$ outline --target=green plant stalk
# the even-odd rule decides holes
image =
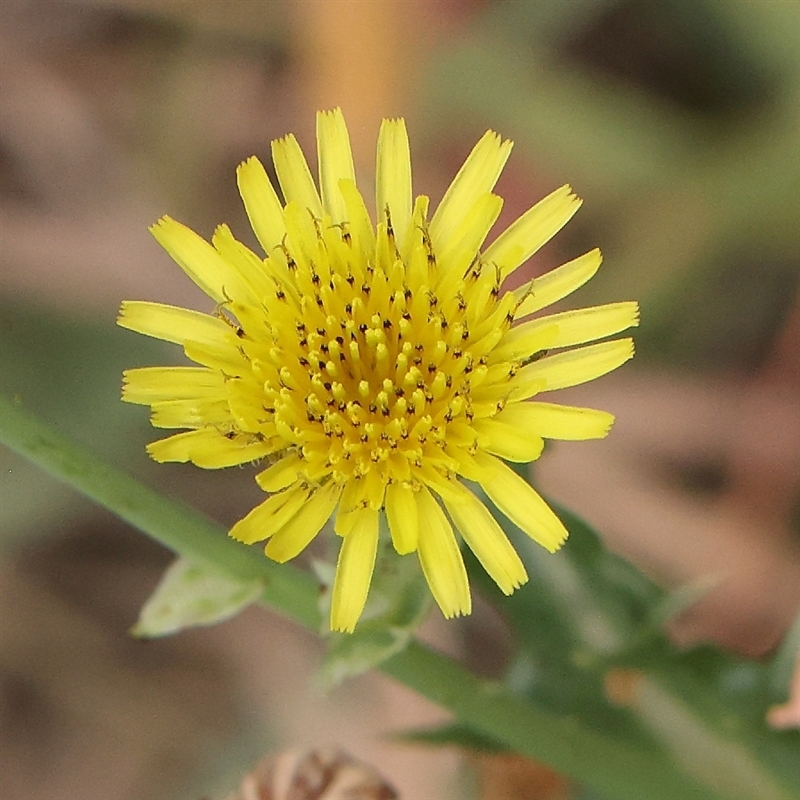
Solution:
[[[579,722],[541,710],[529,701],[515,696],[499,683],[479,679],[453,660],[415,641],[408,648],[382,664],[380,670],[452,712],[458,719],[495,738],[517,752],[547,764],[606,796],[620,800],[718,800],[718,795],[679,772],[667,753],[634,749],[582,727]],[[245,580],[259,579],[264,582],[263,602],[309,629],[318,630],[317,585],[311,576],[289,565],[276,565],[252,548],[245,548],[227,537],[223,528],[192,508],[164,497],[123,472],[104,463],[7,398],[0,396],[0,442],[103,506],[176,553]]]

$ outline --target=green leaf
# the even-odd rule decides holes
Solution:
[[[155,590],[143,607],[138,621],[131,632],[135,636],[147,638],[172,634],[189,627],[212,625],[230,618],[260,598],[265,586],[258,580],[244,581],[236,580],[225,573],[193,562],[185,558],[177,558],[165,572]]]
[[[787,698],[792,677],[796,668],[797,661],[800,656],[800,610],[786,635],[773,660],[770,668],[771,684],[770,688],[774,698],[782,701]]]
[[[509,748],[501,742],[494,738],[486,735],[471,726],[462,723],[456,722],[431,728],[414,729],[405,731],[392,738],[402,742],[419,743],[442,746],[453,745],[479,752],[494,753],[509,752]]]

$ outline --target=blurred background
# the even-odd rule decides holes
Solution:
[[[702,599],[672,622],[671,634],[681,646],[710,641],[751,657],[765,657],[780,641],[800,605],[800,2],[793,0],[48,0],[4,0],[0,7],[0,388],[102,456],[228,525],[252,506],[260,494],[248,469],[219,472],[149,464],[143,446],[155,437],[143,409],[119,403],[120,373],[127,367],[176,362],[176,350],[115,328],[121,299],[157,300],[209,310],[208,302],[150,238],[146,227],[166,212],[208,237],[221,221],[254,247],[236,191],[235,167],[252,153],[268,164],[270,140],[293,130],[314,161],[314,111],[340,105],[347,116],[361,188],[369,198],[374,174],[374,148],[381,117],[403,115],[410,130],[415,189],[437,201],[473,144],[489,126],[517,143],[498,190],[507,199],[498,229],[566,181],[586,201],[577,218],[529,264],[526,279],[598,245],[605,255],[603,270],[571,303],[638,299],[643,307],[635,361],[615,376],[562,394],[560,400],[610,409],[619,419],[609,440],[550,447],[534,471],[539,487],[598,526],[608,544],[665,586],[705,586]],[[567,797],[565,783],[544,776],[533,795],[489,783],[508,769],[458,753],[391,741],[391,732],[443,720],[443,712],[379,676],[367,676],[324,696],[313,684],[321,647],[314,638],[264,610],[252,610],[221,626],[144,644],[126,633],[171,556],[6,450],[0,450],[2,795],[6,797],[221,798],[263,751],[336,742],[381,770],[407,800],[444,798]],[[430,623],[425,635],[491,675],[500,669],[507,644],[481,613],[461,624]]]

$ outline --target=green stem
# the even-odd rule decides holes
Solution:
[[[195,509],[159,494],[122,471],[104,463],[17,404],[0,395],[0,442],[33,462],[55,477],[71,486],[177,554],[245,580],[260,579],[265,585],[263,599],[282,613],[311,628],[318,626],[319,620],[316,598],[317,584],[309,574],[289,565],[279,565],[267,559],[256,549],[244,547],[228,537],[226,529]]]
[[[477,678],[453,660],[415,641],[405,650],[382,664],[381,670],[451,711],[462,721],[508,745],[511,749],[547,764],[611,798],[622,800],[673,800],[680,799],[713,800],[718,796],[677,771],[666,753],[634,749],[588,729],[576,721],[544,711],[528,701],[510,694],[502,685]],[[264,602],[312,630],[319,626],[316,582],[306,573],[287,565],[275,565],[257,552],[229,540],[223,528],[195,510],[159,495],[128,475],[100,461],[22,408],[0,395],[0,441],[182,556],[214,567],[240,579],[260,579],[265,583]]]

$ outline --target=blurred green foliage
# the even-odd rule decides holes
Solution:
[[[458,118],[476,132],[488,125],[511,137],[529,156],[535,173],[556,185],[569,181],[587,202],[581,213],[558,240],[560,246],[601,244],[606,258],[603,277],[585,290],[591,301],[636,297],[642,305],[642,327],[636,341],[640,356],[701,368],[756,368],[796,298],[800,258],[800,144],[800,3],[786,2],[603,0],[533,3],[522,0],[489,3],[473,17],[467,33],[441,49],[429,69],[422,116],[432,130],[444,131]]]
[[[23,403],[25,407],[56,424],[61,432],[85,444],[106,458],[116,461],[124,459],[129,469],[140,475],[148,471],[150,465],[141,444],[151,433],[146,417],[134,414],[119,401],[121,372],[125,368],[164,360],[164,346],[155,342],[129,336],[109,319],[90,321],[41,307],[18,304],[5,297],[0,306],[0,393]],[[0,506],[2,510],[2,545],[34,539],[62,525],[66,519],[86,514],[88,506],[69,488],[42,474],[23,459],[5,449],[1,449],[3,479],[0,483]]]
[[[508,598],[501,595],[473,556],[466,554],[470,580],[507,623],[515,652],[504,681],[514,693],[586,730],[597,732],[629,750],[633,771],[638,757],[646,753],[670,753],[677,766],[713,796],[754,800],[800,797],[800,731],[771,731],[764,719],[769,704],[785,700],[787,689],[786,660],[793,660],[797,643],[791,640],[771,663],[756,663],[729,655],[709,646],[680,651],[664,634],[665,613],[685,605],[680,597],[676,603],[630,564],[606,549],[590,526],[564,508],[557,509],[570,531],[569,545],[552,556],[497,514],[530,574],[529,584]],[[502,750],[506,747],[470,726],[457,722],[444,728],[408,733],[409,738],[435,744],[451,743],[482,750]]]

